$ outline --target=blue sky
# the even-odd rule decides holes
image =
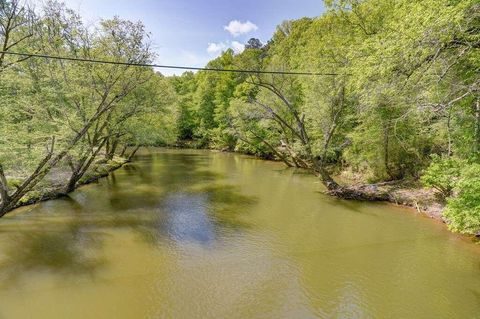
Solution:
[[[227,47],[232,47],[236,50],[241,50],[241,46],[251,37],[255,37],[265,42],[272,36],[276,26],[284,20],[299,18],[305,16],[318,16],[324,11],[323,0],[203,0],[94,0],[64,0],[68,7],[80,12],[86,23],[95,23],[101,18],[109,18],[117,15],[126,19],[143,21],[147,29],[151,33],[154,47],[159,56],[156,62],[164,64],[177,65],[203,66]],[[162,73],[170,75],[176,72],[171,70],[161,70]]]

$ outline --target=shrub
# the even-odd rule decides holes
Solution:
[[[442,157],[437,155],[433,155],[431,164],[429,166],[424,172],[421,178],[421,182],[425,186],[434,188],[441,192],[444,197],[445,198],[451,195],[454,188],[459,179],[462,167],[466,164],[462,161],[451,157]]]
[[[449,199],[444,215],[448,219],[449,228],[454,231],[467,234],[477,234],[480,230],[480,164],[470,164],[462,170],[460,178],[455,188],[456,196]]]

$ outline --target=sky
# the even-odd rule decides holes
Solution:
[[[143,22],[150,33],[154,48],[158,55],[156,63],[172,65],[185,65],[199,67],[205,66],[208,61],[219,55],[222,51],[229,47],[240,53],[244,44],[252,37],[258,38],[265,43],[273,34],[277,25],[285,20],[294,19],[306,16],[311,17],[320,15],[324,11],[323,0],[317,0],[63,0],[68,7],[80,13],[87,24],[93,24],[104,18],[110,18],[116,15],[124,19]],[[161,72],[166,75],[179,74],[183,71],[162,69]]]

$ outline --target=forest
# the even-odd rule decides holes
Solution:
[[[254,155],[262,158],[281,161],[288,167],[304,169],[318,176],[329,194],[345,199],[368,200],[388,200],[390,194],[376,190],[374,186],[403,180],[433,189],[446,207],[442,214],[451,230],[472,235],[480,233],[480,4],[475,0],[324,0],[328,10],[322,16],[281,22],[271,39],[265,42],[252,38],[240,54],[228,49],[207,64],[207,68],[225,70],[221,72],[206,71],[186,72],[180,76],[163,76],[158,69],[131,65],[153,63],[157,57],[142,22],[132,22],[116,17],[92,26],[85,25],[79,15],[60,2],[48,0],[42,8],[32,8],[17,0],[0,0],[0,217],[21,205],[39,200],[50,194],[67,194],[99,172],[104,172],[132,158],[140,146],[170,146],[213,149]],[[34,57],[24,53],[122,62],[127,64],[103,64]],[[308,74],[288,74],[291,70]]]

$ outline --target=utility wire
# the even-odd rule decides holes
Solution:
[[[71,57],[57,56],[43,54],[27,53],[7,51],[0,51],[0,54],[4,54],[27,57],[45,58],[46,59],[63,60],[79,62],[85,62],[103,64],[123,65],[130,66],[159,68],[170,69],[191,70],[200,71],[223,72],[245,73],[262,74],[292,75],[311,76],[332,76],[347,75],[349,74],[329,73],[303,72],[291,71],[274,71],[258,70],[236,69],[210,68],[206,67],[196,67],[184,66],[166,65],[139,63],[124,62],[103,60]]]

